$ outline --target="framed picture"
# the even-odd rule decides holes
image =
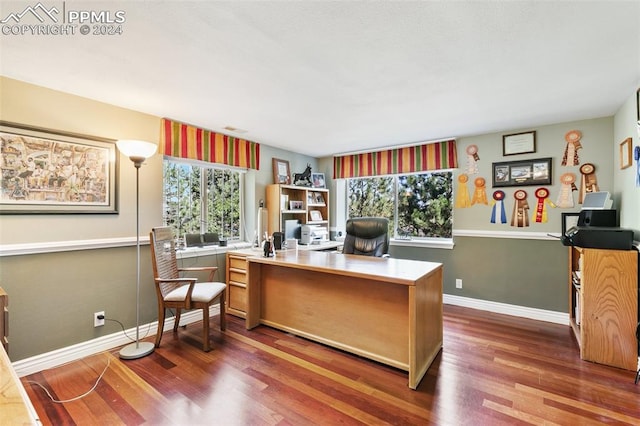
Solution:
[[[318,210],[312,210],[308,213],[310,214],[311,221],[322,221],[323,219],[321,212]]]
[[[637,121],[640,125],[640,89],[638,89],[636,94],[637,106],[636,104],[637,117]]]
[[[290,184],[291,180],[290,179],[290,166],[288,161],[280,159],[274,158],[272,160],[273,175],[274,183],[281,184]]]
[[[297,201],[290,201],[290,210],[302,210],[303,208],[303,202],[301,201]]]
[[[311,176],[312,186],[315,188],[325,188],[326,186],[324,173],[312,173]]]
[[[539,159],[507,162],[492,163],[493,174],[493,187],[521,186],[548,185],[552,185],[552,157]]]
[[[116,145],[114,140],[70,133],[0,121],[0,214],[91,214],[100,213],[113,214],[118,213],[118,204],[117,200],[119,165]]]
[[[325,200],[323,195],[322,192],[314,192],[314,203],[318,205],[325,205]]]
[[[627,138],[622,142],[620,144],[620,169],[626,169],[632,165],[632,138]]]
[[[507,135],[503,135],[503,156],[531,153],[536,153],[536,132],[534,131],[527,132]]]

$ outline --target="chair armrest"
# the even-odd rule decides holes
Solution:
[[[157,283],[170,282],[189,283],[193,281],[194,283],[199,280],[198,279],[189,277],[186,277],[182,278],[177,278],[167,279],[159,278],[155,278],[155,282]]]
[[[206,271],[210,271],[209,276],[209,281],[213,281],[214,276],[218,269],[218,267],[212,266],[202,266],[200,267],[186,267],[178,268],[179,273],[180,272],[191,272]]]
[[[173,283],[175,282],[180,283],[188,284],[189,288],[185,297],[185,309],[191,309],[191,302],[192,294],[195,284],[199,280],[196,278],[173,278],[171,279],[155,278],[155,282],[158,284],[166,282]]]

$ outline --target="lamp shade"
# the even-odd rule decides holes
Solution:
[[[134,161],[143,161],[148,158],[154,155],[157,149],[157,145],[154,143],[138,140],[118,140],[116,144],[119,151]]]

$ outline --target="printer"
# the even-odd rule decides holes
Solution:
[[[319,244],[324,241],[328,241],[328,232],[326,228],[322,226],[318,225],[301,225],[301,235],[300,244],[306,245],[315,244]]]
[[[618,227],[617,213],[616,209],[610,209],[611,204],[608,193],[597,192],[591,197],[585,196],[582,209],[579,213],[576,226],[562,232],[561,239],[562,244],[566,246],[576,246],[586,248],[606,249],[629,250],[633,248],[633,242],[634,232],[631,230],[623,229]]]

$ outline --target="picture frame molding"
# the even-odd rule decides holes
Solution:
[[[273,178],[274,183],[279,184],[290,184],[291,178],[290,165],[288,160],[285,160],[276,158],[272,158]],[[287,174],[282,174],[283,171]]]
[[[9,176],[14,169],[8,166],[10,153],[7,148],[2,152],[3,176],[3,193],[0,197],[0,215],[55,214],[118,214],[119,192],[119,153],[114,139],[63,131],[0,120],[0,133],[15,136],[15,142],[7,142],[7,146],[17,144],[20,138],[32,138],[31,145],[52,143],[51,149],[55,149],[57,144],[66,144],[72,148],[76,146],[87,150],[93,147],[96,151],[105,150],[104,155],[107,159],[104,182],[102,191],[92,193],[104,196],[105,202],[84,202],[80,200],[62,200],[58,198],[73,195],[77,196],[90,194],[85,182],[82,187],[68,188],[64,190],[58,190],[53,187],[48,187],[51,176],[43,175],[41,184],[33,188],[28,181],[33,174],[21,178],[23,182],[15,181],[14,185],[21,184],[27,195],[33,193],[44,199],[5,202],[4,193],[8,178],[12,179],[19,176]],[[49,161],[49,166],[60,165],[53,162],[53,153],[46,154],[44,150],[38,151],[34,150],[32,154],[38,158],[38,162]],[[57,199],[52,201],[45,198],[54,196]],[[61,177],[58,182],[63,182]],[[43,182],[47,179],[46,186]],[[65,166],[73,166],[72,163]],[[95,171],[90,168],[89,172]]]
[[[505,135],[503,135],[503,156],[517,155],[521,154],[534,153],[536,152],[536,131],[530,131],[526,132],[523,132]]]
[[[492,187],[537,186],[552,185],[552,179],[553,173],[551,157],[535,159],[492,163]],[[536,171],[534,170],[536,165],[544,165],[544,175],[536,178]],[[518,168],[520,172],[528,170],[527,174],[520,176],[514,176],[514,172],[518,172]]]

